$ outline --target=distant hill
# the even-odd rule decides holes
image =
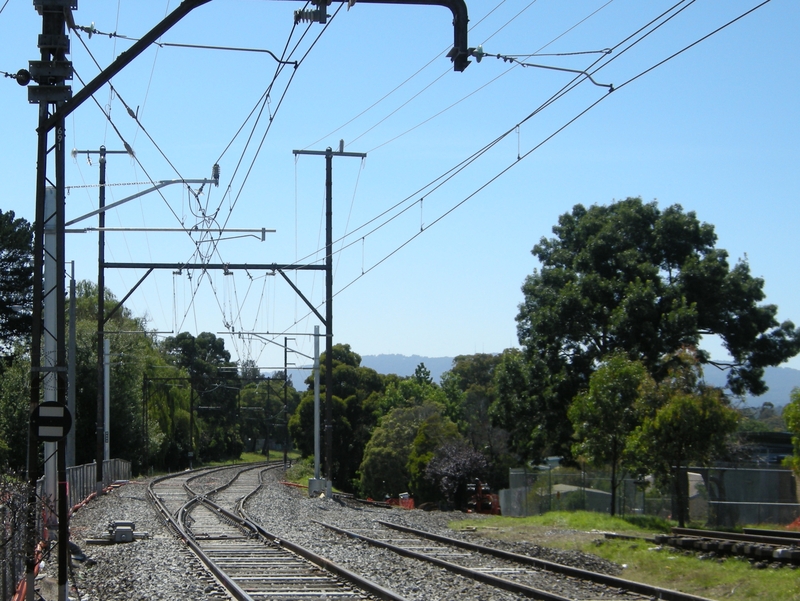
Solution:
[[[434,381],[439,383],[442,374],[452,368],[453,357],[428,357],[416,355],[408,356],[397,354],[362,355],[362,366],[371,368],[382,374],[395,374],[401,376],[412,376],[419,363],[424,363]],[[768,392],[758,397],[746,396],[745,405],[759,407],[765,402],[770,402],[777,407],[788,404],[792,389],[800,386],[800,370],[786,367],[767,367],[765,371],[765,380],[769,388]],[[725,387],[727,372],[708,366],[704,369],[704,376],[707,383],[714,386]],[[311,371],[288,370],[296,387],[301,390],[305,389],[304,380]]]
[[[417,355],[408,356],[397,354],[383,354],[379,355],[363,355],[361,365],[373,369],[383,375],[394,374],[403,377],[412,376],[420,363],[424,363],[425,367],[430,371],[433,381],[439,383],[442,374],[452,368],[453,357],[425,357]],[[295,387],[299,390],[306,390],[305,379],[313,373],[307,369],[289,369],[288,372]]]
[[[775,407],[789,404],[791,391],[795,388],[800,386],[800,370],[786,367],[766,367],[765,372],[765,381],[769,389],[765,394],[757,397],[748,396],[744,399],[746,405],[759,407],[766,402],[771,402]],[[715,386],[726,387],[727,372],[707,365],[703,372],[706,383]]]
[[[422,362],[429,371],[434,382],[439,383],[442,374],[452,368],[453,357],[425,357],[417,355],[408,356],[396,354],[383,354],[379,355],[362,355],[362,366],[371,368],[382,374],[395,374],[399,376],[409,376],[413,375],[417,367]]]

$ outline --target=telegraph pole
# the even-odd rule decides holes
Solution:
[[[294,155],[307,155],[324,156],[326,161],[326,255],[325,262],[326,284],[326,306],[325,323],[326,329],[325,390],[325,465],[326,477],[330,487],[333,479],[332,406],[333,371],[332,358],[333,336],[333,276],[332,247],[333,243],[332,228],[332,160],[334,156],[366,158],[366,153],[344,152],[344,142],[340,140],[339,151],[334,151],[329,147],[324,151],[293,150]]]

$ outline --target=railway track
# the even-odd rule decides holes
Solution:
[[[516,594],[546,601],[565,601],[601,599],[608,600],[661,599],[665,601],[710,601],[702,597],[643,584],[488,547],[382,521],[376,521],[374,527],[369,529],[348,530],[321,522],[317,523],[338,533],[394,552],[398,554],[434,564],[464,576]]]
[[[249,519],[243,509],[243,501],[261,486],[261,473],[280,466],[260,464],[254,466],[217,469],[159,479],[151,484],[151,497],[164,518],[234,598],[244,601],[256,599],[286,600],[309,599],[347,600],[380,599],[403,601],[401,597],[301,547],[272,535]]]
[[[673,528],[670,535],[656,535],[654,539],[656,543],[681,549],[721,555],[735,555],[747,557],[756,562],[779,562],[785,564],[800,565],[800,534],[795,532],[753,529],[746,529],[741,533],[715,531],[684,528]]]

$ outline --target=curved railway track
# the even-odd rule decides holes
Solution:
[[[347,530],[321,522],[317,523],[336,532],[394,552],[398,554],[434,564],[459,574],[516,594],[546,601],[565,601],[601,599],[608,600],[661,599],[665,601],[710,601],[702,597],[634,582],[612,576],[601,574],[488,547],[378,520],[373,529]],[[569,586],[565,588],[565,580],[569,580]]]
[[[157,479],[150,486],[150,497],[164,518],[234,598],[243,601],[258,599],[284,600],[311,599],[381,599],[403,601],[401,597],[298,546],[274,536],[250,520],[242,508],[244,500],[261,486],[261,475],[265,470],[277,468],[281,465],[259,464],[206,470]]]

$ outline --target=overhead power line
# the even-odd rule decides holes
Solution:
[[[366,270],[362,270],[362,274],[356,277],[334,294],[337,295],[345,290],[406,246],[423,233],[442,220],[505,174],[518,164],[579,119],[607,98],[610,94],[605,94],[597,99],[553,132],[485,182],[426,226],[422,227],[405,241]],[[733,24],[770,2],[771,0],[764,1],[676,52],[620,84],[615,90],[619,90],[659,67]],[[630,45],[635,45],[639,40]],[[625,39],[630,40],[631,36]]]

